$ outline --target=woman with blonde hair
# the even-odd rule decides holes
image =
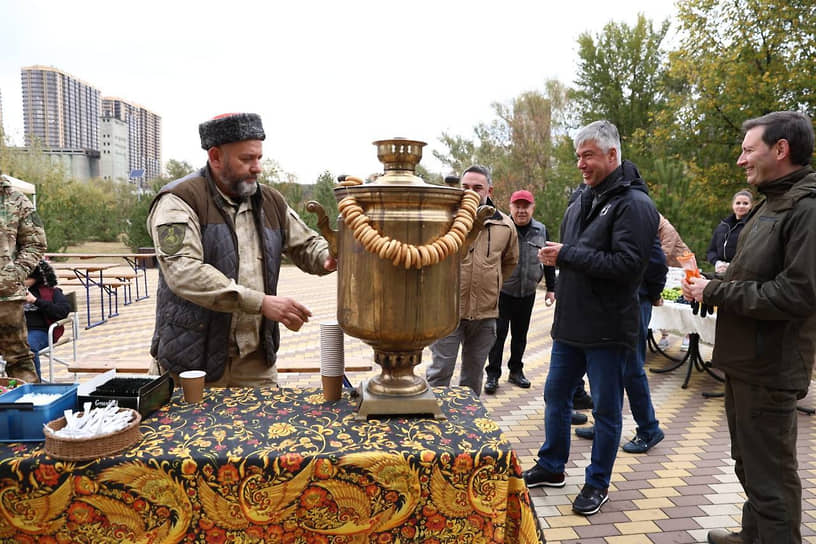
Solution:
[[[715,268],[715,273],[719,275],[724,274],[736,251],[738,237],[744,226],[753,203],[753,195],[747,190],[739,190],[732,199],[732,214],[722,220],[715,229],[706,255],[707,259]]]

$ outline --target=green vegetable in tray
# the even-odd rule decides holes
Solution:
[[[672,302],[677,301],[678,298],[682,297],[682,291],[680,287],[676,287],[674,288],[669,288],[665,289],[661,292],[661,296],[663,300],[672,301]]]

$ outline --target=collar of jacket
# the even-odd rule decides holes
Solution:
[[[806,166],[783,177],[761,185],[758,187],[758,191],[765,196],[765,201],[769,210],[776,212],[780,212],[789,209],[799,200],[808,196],[812,197],[816,196],[816,177],[806,180],[804,179],[815,172],[810,166]]]
[[[599,201],[629,188],[634,188],[648,193],[646,186],[642,179],[636,166],[631,161],[625,160],[596,186],[590,188],[594,195]]]
[[[488,196],[486,200],[486,205],[491,206],[495,209],[494,214],[486,219],[485,222],[486,223],[489,221],[502,221],[502,215],[498,208],[489,196]]]

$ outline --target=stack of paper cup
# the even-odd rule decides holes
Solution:
[[[334,401],[339,399],[341,395],[343,374],[345,370],[344,365],[344,334],[337,321],[320,322],[321,366],[320,364],[324,398],[328,401]]]

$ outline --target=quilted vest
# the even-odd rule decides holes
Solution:
[[[177,373],[187,370],[200,369],[207,371],[208,382],[222,377],[227,362],[232,313],[213,311],[176,296],[167,285],[160,268],[157,292],[156,323],[150,351],[164,369]],[[186,202],[199,217],[204,263],[211,265],[228,277],[237,281],[238,267],[238,243],[232,219],[226,210],[228,205],[218,191],[206,168],[170,183],[160,190],[150,207],[165,193],[172,193]],[[285,232],[286,204],[281,194],[267,186],[259,185],[259,189],[252,197],[254,221],[262,242],[264,288],[265,294],[276,295]],[[264,318],[262,322],[261,345],[265,351],[267,366],[274,365],[280,337],[278,323]]]

